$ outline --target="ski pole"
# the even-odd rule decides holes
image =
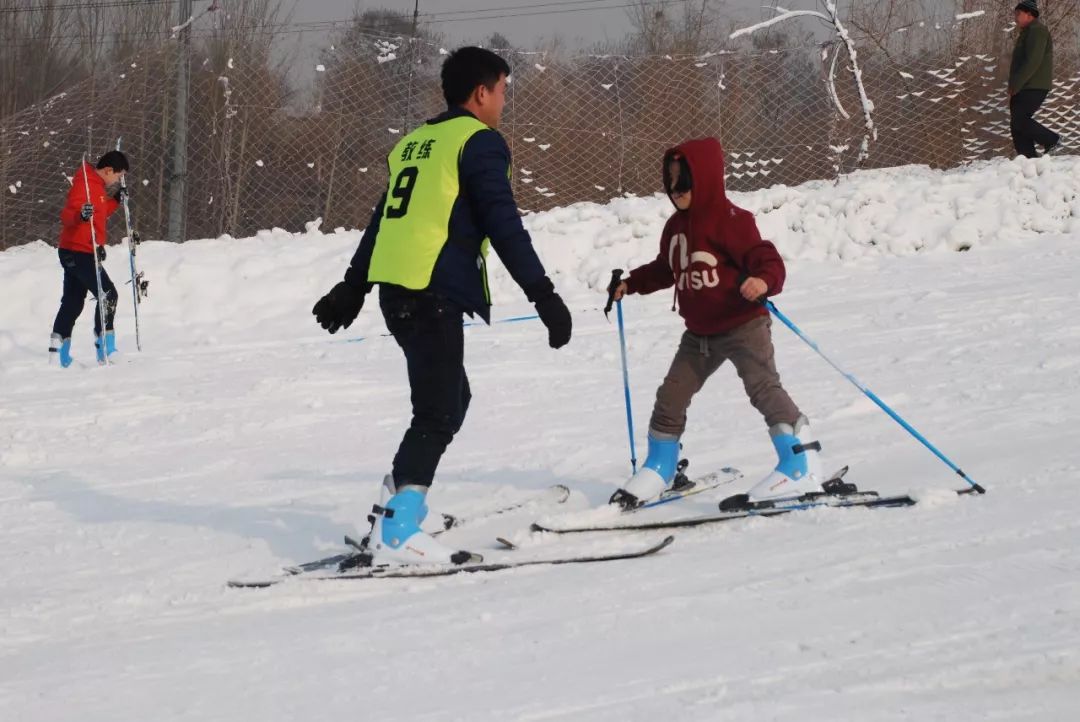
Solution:
[[[833,361],[789,319],[778,309],[772,301],[766,300],[765,305],[769,311],[790,329],[838,372],[855,386],[880,408],[969,484],[972,488],[959,493],[969,493],[973,491],[983,495],[986,489],[974,481],[921,434],[854,376],[843,369]]]
[[[122,175],[120,181],[122,192],[124,214],[128,241],[129,260],[133,298],[133,309],[137,350],[141,352],[141,342],[139,314],[140,297],[143,291],[141,276],[136,269],[135,257],[138,240],[138,234],[132,232],[132,224],[127,192],[126,177]],[[115,150],[120,151],[122,138],[118,137]]]
[[[91,254],[94,260],[97,290],[98,313],[101,326],[101,334],[98,338],[100,355],[104,360],[104,365],[109,365],[109,360],[105,345],[106,325],[106,319],[105,306],[107,302],[104,296],[101,274],[101,265],[97,255],[96,232],[92,214],[90,219],[91,243]],[[82,155],[82,166],[86,196],[86,202],[92,204],[86,168],[86,153]]]
[[[617,320],[620,342],[624,395],[632,469],[636,475],[636,454],[628,370],[625,330],[621,299],[614,301],[614,295],[621,282],[622,269],[614,269],[608,288],[608,300],[604,310],[607,318],[614,302],[617,310]]]

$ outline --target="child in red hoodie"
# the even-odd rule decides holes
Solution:
[[[724,361],[731,360],[752,404],[763,416],[780,460],[775,469],[748,492],[752,501],[793,497],[821,489],[820,444],[813,440],[807,420],[783,388],[775,366],[770,317],[760,299],[781,293],[785,277],[784,262],[773,244],[761,238],[752,213],[733,205],[725,194],[723,150],[714,137],[685,142],[665,154],[663,165],[665,190],[677,209],[665,225],[657,258],[633,270],[615,292],[616,300],[627,294],[648,294],[675,286],[675,300],[686,327],[674,359],[657,395],[649,427],[647,459],[641,469],[610,500],[629,509],[656,498],[671,486],[675,476],[686,413],[693,397]]]

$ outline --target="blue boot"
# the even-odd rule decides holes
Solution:
[[[794,425],[779,423],[769,429],[770,437],[778,456],[778,462],[776,468],[749,491],[750,501],[759,501],[798,497],[806,493],[823,491],[821,485],[825,480],[818,452],[821,447],[811,430],[806,416],[800,416]]]
[[[105,332],[104,352],[102,349],[101,336],[95,337],[95,347],[98,364],[106,364],[106,357],[110,358],[117,352],[115,337],[115,332],[110,330]]]
[[[655,499],[671,486],[675,476],[680,449],[679,438],[650,430],[648,438],[648,450],[647,457],[642,467],[627,483],[625,487],[615,492],[608,502],[630,509]]]
[[[59,334],[53,333],[51,337],[49,350],[50,354],[50,364],[58,362],[61,367],[66,368],[72,364],[73,360],[71,356],[71,338],[62,338]]]
[[[377,509],[370,539],[370,549],[374,564],[460,564],[470,561],[479,561],[478,557],[467,552],[451,550],[420,529],[420,524],[427,514],[426,496],[427,488],[415,485],[407,485],[397,490],[381,512]]]

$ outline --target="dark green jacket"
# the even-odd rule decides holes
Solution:
[[[1012,58],[1009,80],[1009,88],[1012,93],[1031,89],[1050,90],[1052,85],[1053,67],[1053,43],[1048,29],[1041,21],[1036,20],[1021,31],[1017,39]]]

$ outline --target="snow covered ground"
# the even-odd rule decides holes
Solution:
[[[103,370],[92,364],[89,307],[75,331],[76,367],[63,372],[43,365],[60,286],[55,250],[41,243],[0,253],[0,530],[0,718],[7,720],[552,720],[1072,720],[1080,706],[1080,359],[1079,160],[1063,159],[988,163],[948,174],[915,168],[868,172],[845,180],[738,196],[789,259],[789,282],[777,305],[990,490],[983,498],[957,498],[958,479],[778,323],[773,329],[784,383],[815,422],[830,466],[852,465],[851,480],[889,494],[910,491],[923,501],[913,509],[824,511],[682,531],[671,548],[651,559],[594,566],[540,568],[446,579],[284,585],[266,590],[228,590],[223,583],[330,553],[365,514],[409,417],[401,352],[384,332],[374,298],[351,329],[332,338],[313,325],[309,307],[339,277],[357,241],[356,232],[287,234],[142,246],[151,297],[143,307],[144,352],[134,353],[129,299],[122,295],[119,331],[124,363]],[[609,270],[651,258],[667,207],[665,199],[624,199],[605,206],[573,206],[530,218],[540,251],[575,314],[575,340],[555,353],[537,321],[468,328],[466,357],[475,396],[469,419],[444,461],[431,501],[446,512],[520,498],[557,481],[574,488],[570,510],[603,501],[629,469],[616,332],[599,311]],[[770,466],[772,448],[733,371],[725,366],[695,401],[685,442],[693,472],[734,464],[752,481]],[[652,399],[682,329],[665,293],[626,302],[634,409],[641,445]],[[661,535],[542,539],[524,531],[534,516],[523,514],[457,530],[447,537],[492,559],[623,548]],[[495,277],[496,319],[532,312],[501,272]],[[679,508],[680,514],[711,510],[733,488]],[[117,248],[106,266],[123,279],[127,262]],[[496,534],[522,542],[517,553],[496,550]]]

